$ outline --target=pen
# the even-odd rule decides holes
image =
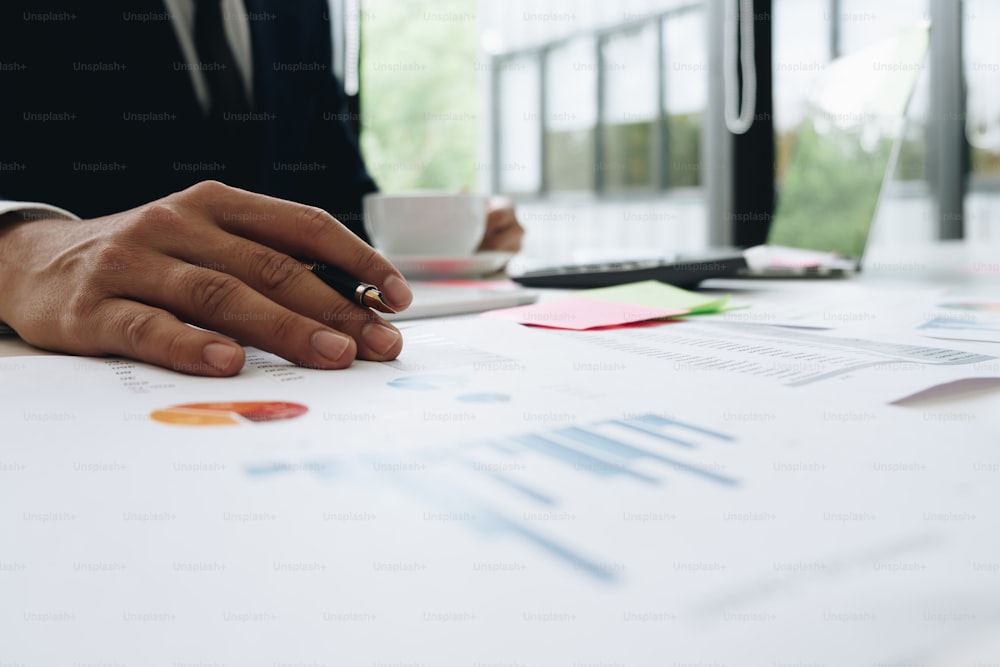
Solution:
[[[370,308],[383,313],[395,313],[396,311],[384,302],[381,291],[377,286],[356,280],[341,270],[321,262],[306,262],[305,266],[315,275],[341,295],[359,305]]]

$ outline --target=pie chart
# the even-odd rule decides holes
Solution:
[[[236,402],[211,402],[182,404],[152,411],[149,417],[155,421],[167,424],[189,426],[231,426],[294,419],[308,412],[308,407],[298,403],[279,401],[238,401]]]

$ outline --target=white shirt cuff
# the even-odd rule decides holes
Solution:
[[[51,218],[55,217],[64,219],[79,220],[79,217],[64,209],[51,205],[35,202],[23,202],[0,200],[0,215],[11,213],[19,214],[21,218],[25,220]]]

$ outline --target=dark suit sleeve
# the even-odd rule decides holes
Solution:
[[[329,12],[325,1],[321,0],[316,3],[316,12],[324,18],[314,24],[318,33],[315,61],[327,66],[317,71],[315,85],[316,101],[309,128],[309,150],[314,152],[313,158],[317,163],[328,166],[313,186],[316,190],[307,195],[367,241],[363,226],[363,196],[378,189],[367,169],[360,151],[358,139],[352,127],[344,89],[332,70],[332,45]]]

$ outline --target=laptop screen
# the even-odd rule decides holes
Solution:
[[[785,173],[776,211],[768,235],[767,244],[836,252],[845,257],[861,258],[878,206],[880,193],[894,163],[902,133],[907,106],[919,74],[923,70],[930,29],[923,25],[902,31],[897,37],[834,60],[823,73],[809,96],[803,120],[796,132],[793,151]]]

